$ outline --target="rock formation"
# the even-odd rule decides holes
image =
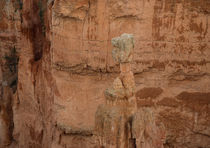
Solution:
[[[151,133],[156,133],[163,139],[166,134],[166,141],[163,148],[210,148],[210,142],[210,38],[210,0],[204,0],[0,0],[0,117],[0,147],[18,148],[93,148],[97,147],[94,130],[96,109],[107,118],[107,124],[115,120],[126,120],[121,108],[126,101],[133,89],[127,89],[128,92],[109,92],[109,94],[127,96],[117,103],[113,103],[112,98],[105,99],[104,94],[105,89],[111,90],[113,81],[118,77],[117,84],[122,87],[123,78],[119,75],[121,74],[119,62],[112,58],[112,38],[126,32],[135,36],[134,56],[131,65],[135,81],[135,93],[137,109],[133,116],[133,122],[129,124],[128,129],[132,129],[130,133],[126,138],[132,143],[137,146],[141,145],[139,141],[146,145],[148,141],[157,141],[155,136],[151,138]],[[110,135],[105,134],[103,143],[109,144],[105,141]],[[146,126],[137,124],[147,122],[152,121]],[[116,43],[115,52],[117,54],[119,47]],[[129,52],[125,52],[122,56],[128,56]],[[122,128],[116,124],[118,130]],[[123,132],[120,137],[127,133]],[[103,103],[102,107],[97,107]],[[110,108],[115,108],[113,112]],[[148,114],[150,118],[146,118]],[[110,139],[114,142],[118,141]]]
[[[132,138],[135,139],[135,148],[163,148],[166,141],[166,131],[164,125],[161,123],[157,123],[155,112],[153,109],[149,108],[141,107],[143,108],[138,109],[138,111],[134,114],[131,127],[132,127],[131,131],[132,135]]]
[[[132,60],[134,44],[133,36],[129,34],[123,34],[119,37],[112,39],[112,43],[114,47],[112,54],[113,57],[118,64],[120,64],[120,69],[121,71],[120,76],[115,79],[112,86],[105,91],[106,104],[99,107],[96,113],[96,131],[99,136],[99,142],[101,147],[114,148],[127,148],[129,144],[129,140],[132,137],[129,135],[130,131],[129,121],[132,115],[136,109],[135,86],[134,78],[130,63]]]
[[[153,111],[150,109],[141,108],[137,112],[137,106],[135,94],[135,85],[134,76],[130,65],[133,57],[134,43],[133,35],[127,34],[122,34],[121,36],[112,39],[112,44],[114,47],[112,54],[113,57],[118,64],[120,64],[120,76],[115,79],[112,86],[105,91],[106,104],[99,106],[96,115],[96,124],[95,122],[96,129],[96,133],[99,143],[99,147],[110,148],[163,148],[163,144],[165,141],[165,129],[157,126],[156,123]]]

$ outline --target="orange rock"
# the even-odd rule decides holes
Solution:
[[[163,122],[166,129],[166,148],[174,147],[183,148],[188,147],[192,148],[209,147],[210,139],[210,113],[208,96],[210,88],[210,81],[209,77],[210,69],[210,43],[210,31],[209,23],[210,5],[209,0],[181,0],[174,1],[168,0],[150,0],[146,1],[128,0],[37,0],[0,0],[0,72],[0,85],[12,85],[6,90],[0,90],[1,94],[11,94],[13,111],[9,120],[14,126],[9,133],[13,139],[11,148],[45,147],[62,148],[91,148],[98,147],[94,134],[95,114],[99,104],[105,104],[104,90],[109,87],[120,72],[134,71],[136,96],[132,96],[133,89],[127,89],[127,96],[129,100],[124,99],[119,102],[107,104],[123,107],[127,106],[127,111],[133,114],[136,100],[140,110],[144,106],[155,109],[159,122]],[[129,64],[117,64],[112,57],[112,48],[111,39],[123,33],[133,34],[135,42],[133,61]],[[14,73],[14,64],[7,64],[5,56],[10,54],[15,46],[19,60]],[[124,81],[129,84],[133,84],[131,76]],[[135,147],[135,139],[131,138],[129,144]],[[0,102],[4,104],[7,97],[3,97],[3,102],[0,95]],[[18,84],[13,80],[18,76]],[[87,131],[92,134],[83,134]],[[146,133],[153,132],[148,129]],[[120,80],[124,82],[120,75]]]

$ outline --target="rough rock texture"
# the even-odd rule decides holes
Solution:
[[[210,148],[210,142],[210,60],[210,0],[204,0],[76,0],[0,0],[0,102],[1,109],[0,128],[4,127],[0,133],[1,145],[7,145],[12,142],[11,148],[20,147],[50,147],[58,148],[69,147],[74,148],[95,147],[95,142],[93,129],[95,121],[95,113],[99,104],[105,103],[103,92],[114,80],[120,71],[118,64],[114,63],[111,52],[111,39],[123,33],[133,34],[135,38],[134,59],[132,63],[136,85],[136,95],[138,108],[146,107],[153,108],[158,118],[164,125],[166,129],[166,139],[165,148]],[[14,83],[18,75],[18,84]],[[15,59],[19,59],[18,64]]]
[[[120,63],[120,67],[125,64],[125,68],[121,68],[120,72],[121,77],[117,77],[114,81],[112,86],[105,90],[106,104],[98,107],[95,120],[96,120],[95,127],[96,125],[96,136],[98,137],[99,145],[100,147],[115,148],[125,148],[129,147],[129,139],[131,139],[131,128],[129,128],[130,122],[128,121],[132,118],[133,114],[136,110],[135,86],[133,74],[130,67],[131,67],[130,63],[132,60],[131,50],[132,52],[134,47],[133,40],[133,35],[128,34],[124,34],[119,37],[112,39],[112,44],[115,48],[113,50],[112,55],[116,62]],[[124,81],[125,77],[129,77],[130,76],[129,81]],[[132,87],[131,91],[126,87],[127,86]],[[134,84],[130,86],[129,84]],[[125,93],[129,92],[131,93]]]
[[[0,3],[0,147],[4,148],[12,143],[13,119],[13,113],[12,109],[13,95],[16,91],[18,78],[17,79],[18,65],[17,67],[18,61],[18,54],[17,52],[19,49],[17,40],[19,39],[19,35],[18,31],[20,30],[20,22],[19,7],[18,3],[8,1],[4,0],[1,0]]]
[[[165,134],[165,129],[163,123],[161,128],[158,126],[156,120],[157,120],[152,109],[146,108],[141,107],[138,111],[137,108],[135,93],[135,83],[133,74],[130,63],[132,62],[134,43],[133,39],[133,35],[129,34],[122,34],[121,36],[116,38],[112,39],[112,44],[114,48],[112,53],[114,60],[120,64],[120,76],[115,79],[112,87],[107,89],[105,92],[106,104],[99,106],[96,113],[95,123],[96,129],[95,127],[96,136],[99,142],[99,147],[114,148],[163,148],[163,143],[164,145],[166,139]]]
[[[166,133],[164,125],[162,123],[158,123],[153,110],[151,108],[147,108],[143,107],[143,108],[138,109],[138,111],[134,114],[132,123],[131,128],[132,126],[132,136],[134,140],[135,138],[135,147],[138,148],[163,148],[163,143],[165,143],[166,137]]]

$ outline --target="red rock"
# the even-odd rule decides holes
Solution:
[[[94,135],[90,136],[78,135],[71,132],[66,135],[65,128],[60,128],[56,125],[65,125],[65,127],[73,127],[73,132],[78,129],[82,131],[93,130],[95,125],[95,113],[99,104],[106,103],[102,92],[109,87],[120,72],[120,66],[113,61],[111,52],[112,48],[111,39],[124,33],[134,34],[135,44],[133,61],[128,69],[125,66],[125,71],[130,69],[134,72],[136,87],[136,96],[140,103],[155,108],[158,120],[164,123],[166,130],[166,140],[165,147],[170,148],[174,147],[187,148],[209,147],[210,123],[210,113],[208,97],[210,90],[210,81],[209,77],[210,69],[210,43],[209,16],[210,4],[209,0],[199,0],[195,1],[185,0],[180,1],[160,0],[137,1],[133,0],[126,1],[122,0],[41,0],[0,0],[0,104],[5,104],[6,96],[11,96],[12,102],[4,112],[11,117],[8,121],[14,125],[9,133],[7,127],[1,132],[0,138],[13,139],[10,148],[47,147],[59,148],[66,147],[79,147],[84,148],[97,147]],[[14,64],[4,59],[5,55],[14,58],[19,57],[19,61],[14,71]],[[15,46],[17,54],[11,54]],[[8,123],[1,118],[0,123]],[[18,84],[14,82],[18,75]],[[134,139],[129,140],[135,144]],[[11,87],[5,86],[11,83]],[[14,112],[8,112],[12,108]]]

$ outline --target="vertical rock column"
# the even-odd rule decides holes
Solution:
[[[131,138],[131,120],[132,116],[137,110],[136,104],[135,91],[135,85],[134,78],[130,63],[132,61],[134,44],[133,36],[129,34],[122,34],[121,36],[112,39],[112,44],[114,48],[112,52],[112,55],[115,61],[120,64],[120,69],[121,71],[120,76],[115,79],[112,86],[105,90],[106,104],[99,106],[96,115],[96,126],[97,138],[99,142],[100,147],[111,148],[125,148],[130,147],[132,139]]]
[[[120,64],[120,76],[115,79],[112,86],[105,91],[106,104],[99,106],[96,115],[96,133],[98,142],[100,147],[105,148],[162,148],[165,141],[165,129],[163,124],[157,122],[153,109],[149,108],[142,107],[137,110],[137,106],[135,94],[135,84],[133,72],[131,70],[131,63],[133,56],[133,51],[134,45],[133,36],[129,34],[123,34],[119,37],[112,39],[112,44],[114,47],[112,54],[115,61]]]
[[[12,132],[13,134],[13,112],[12,108],[13,104],[13,100],[15,97],[17,93],[17,91],[16,93],[18,77],[17,78],[18,71],[18,55],[19,47],[18,43],[19,39],[19,32],[21,19],[20,18],[20,6],[18,1],[8,0],[0,0],[0,148],[5,148],[9,146],[13,141]]]

